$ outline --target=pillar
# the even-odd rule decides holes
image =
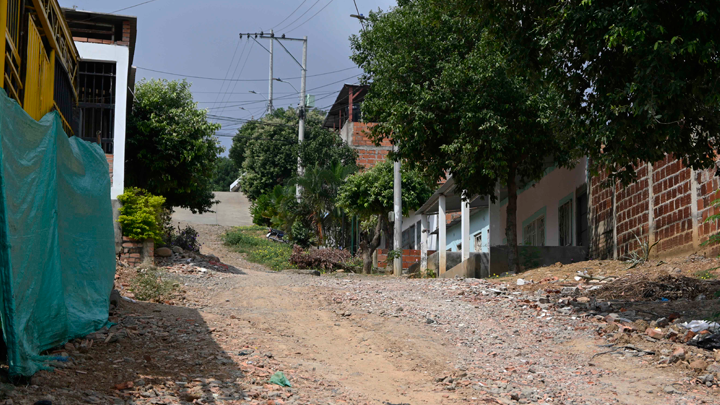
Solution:
[[[445,195],[441,194],[440,193],[438,201],[438,259],[439,257],[438,276],[439,276],[445,273],[447,269],[446,254],[446,245],[447,247],[446,238],[446,200]]]
[[[420,274],[423,275],[427,274],[428,262],[428,233],[429,229],[428,222],[428,216],[425,214],[421,214],[421,249]]]
[[[469,201],[461,200],[461,236],[462,240],[461,244],[462,254],[461,261],[469,260],[470,252],[470,245],[469,240],[470,236],[470,208]],[[467,197],[464,191],[463,193],[463,198]]]

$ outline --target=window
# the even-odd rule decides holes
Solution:
[[[523,244],[527,246],[544,246],[545,242],[545,217],[541,216],[528,224],[523,228]]]
[[[115,107],[116,63],[96,62],[80,62],[79,83],[79,106],[81,110],[80,129],[80,137],[87,141],[100,143],[106,154],[113,154],[114,125]]]
[[[408,228],[402,233],[402,248],[405,249],[411,249],[411,250],[415,249],[415,225],[413,225]]]
[[[572,201],[568,201],[560,206],[559,209],[558,219],[559,225],[559,246],[572,246]]]
[[[478,252],[482,252],[482,232],[478,232],[474,237],[474,251],[480,253]]]

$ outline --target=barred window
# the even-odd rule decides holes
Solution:
[[[523,230],[523,244],[527,246],[545,246],[545,217],[541,216],[525,226]]]
[[[568,201],[559,207],[558,219],[559,225],[559,246],[572,246],[572,201]]]

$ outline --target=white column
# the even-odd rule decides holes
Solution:
[[[462,262],[468,259],[470,255],[470,245],[469,241],[470,227],[470,210],[469,201],[461,201],[461,236]],[[465,192],[463,192],[463,197],[465,197]]]
[[[395,220],[394,225],[394,249],[398,250],[402,253],[402,192],[401,169],[401,165],[400,161],[394,161],[394,216]],[[394,260],[394,275],[398,277],[402,275],[402,255]],[[397,151],[397,145],[395,150]]]
[[[446,254],[446,245],[447,247],[446,238],[446,200],[444,195],[440,193],[438,201],[438,258],[439,256],[438,276],[439,276],[445,273],[447,269]]]
[[[421,243],[420,241],[421,249],[420,274],[423,275],[427,274],[428,262],[428,234],[429,230],[428,221],[428,216],[425,214],[421,214]]]

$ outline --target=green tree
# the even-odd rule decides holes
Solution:
[[[716,135],[720,129],[720,5],[714,0],[685,1],[677,0],[654,1],[650,0],[576,0],[559,2],[555,0],[521,1],[511,2],[459,0],[457,7],[485,22],[494,37],[511,42],[515,67],[524,72],[536,72],[561,92],[564,106],[574,112],[574,119],[566,122],[569,130],[576,135],[578,144],[591,158],[594,167],[627,184],[634,180],[637,161],[655,163],[670,154],[697,169],[713,167],[720,140]]]
[[[220,157],[217,162],[216,170],[212,188],[215,191],[229,191],[230,186],[239,176],[239,171],[233,160],[227,157]]]
[[[306,119],[305,138],[302,147],[298,149],[297,111],[292,108],[287,109],[278,109],[259,120],[249,122],[239,129],[230,151],[230,156],[241,169],[242,176],[241,191],[252,201],[269,192],[277,185],[281,185],[296,175],[298,154],[299,154],[305,167],[311,168],[317,166],[328,168],[338,162],[345,166],[355,166],[356,153],[344,143],[336,134],[322,127],[325,114],[317,110],[308,111]]]
[[[190,84],[185,81],[153,80],[138,82],[135,91],[135,99],[131,113],[128,119],[125,172],[127,185],[142,188],[153,194],[165,196],[167,207],[183,207],[195,212],[209,212],[213,204],[212,182],[218,157],[222,150],[213,135],[221,126],[207,121],[207,111],[197,109],[190,91]]]
[[[510,248],[509,263],[511,269],[517,271],[519,267],[517,251],[517,191],[519,184],[542,177],[548,164],[570,165],[570,156],[566,151],[564,135],[552,126],[563,118],[557,95],[533,76],[517,74],[508,63],[508,50],[486,34],[484,22],[461,9],[431,0],[400,1],[398,7],[387,13],[371,13],[364,31],[351,39],[354,61],[366,71],[364,81],[371,86],[363,105],[363,112],[367,120],[380,123],[372,129],[372,137],[378,142],[392,134],[391,140],[400,147],[395,155],[433,180],[441,178],[450,172],[459,190],[464,190],[470,195],[490,195],[497,199],[496,186],[499,182],[507,188],[508,199],[505,235]]]
[[[367,274],[372,270],[372,255],[381,243],[381,231],[386,232],[386,238],[390,237],[389,225],[387,221],[388,212],[392,211],[394,199],[393,186],[394,179],[393,166],[392,162],[381,162],[369,170],[349,176],[338,192],[337,205],[353,215],[358,215],[367,225],[360,231],[360,244],[363,260],[363,272]],[[420,173],[405,166],[401,169],[402,188],[402,206],[404,215],[418,208],[432,195],[433,191]]]

